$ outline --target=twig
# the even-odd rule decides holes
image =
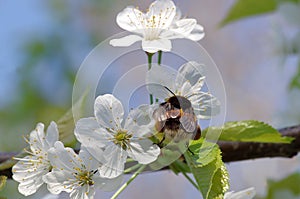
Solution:
[[[296,139],[290,144],[284,144],[262,143],[258,143],[236,142],[218,142],[219,145],[222,151],[223,162],[229,162],[245,160],[251,159],[271,157],[283,157],[290,158],[298,154],[300,150],[300,125],[290,127],[281,129],[278,131],[284,136],[288,136]]]
[[[298,154],[300,150],[300,125],[290,127],[281,129],[278,131],[284,136],[288,136],[296,139],[290,144],[277,144],[269,143],[235,142],[228,142],[222,141],[218,142],[222,152],[223,162],[229,162],[246,160],[259,158],[274,157],[281,157],[290,158]],[[0,153],[0,163],[10,159],[14,155],[17,153]],[[4,170],[0,171],[0,175],[4,175],[11,179],[12,174],[11,172],[11,168]],[[169,168],[167,167],[161,169],[164,170]]]

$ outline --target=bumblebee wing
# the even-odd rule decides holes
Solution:
[[[197,122],[196,117],[194,113],[192,107],[191,109],[187,109],[183,114],[180,119],[180,122],[182,126],[186,131],[190,133],[194,133],[197,127]]]
[[[167,115],[165,108],[161,106],[159,107],[155,110],[154,109],[153,115],[153,119],[155,119],[157,121],[162,122],[167,120],[167,116],[166,113]]]

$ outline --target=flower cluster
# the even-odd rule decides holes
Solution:
[[[155,161],[160,153],[160,148],[149,139],[155,131],[155,125],[156,121],[153,118],[154,113],[157,109],[157,105],[142,105],[137,108],[130,111],[127,117],[124,117],[124,109],[120,101],[111,94],[106,94],[97,97],[94,104],[94,117],[84,118],[78,120],[74,133],[77,139],[81,144],[81,148],[77,156],[73,149],[64,147],[63,143],[58,140],[58,128],[54,122],[51,123],[45,135],[44,130],[44,125],[39,123],[34,131],[30,132],[30,138],[28,142],[30,146],[30,151],[26,150],[30,155],[23,158],[14,158],[20,161],[13,168],[13,178],[20,183],[19,188],[20,193],[27,195],[35,193],[42,184],[46,183],[49,191],[54,194],[58,194],[64,191],[70,194],[70,198],[93,198],[96,188],[107,190],[113,190],[121,183],[124,170],[124,166],[128,158],[138,162],[139,164],[146,165]],[[208,118],[212,115],[217,113],[220,105],[217,99],[208,93],[200,91],[204,83],[203,69],[201,65],[195,62],[189,62],[180,67],[175,79],[173,80],[165,80],[164,76],[172,76],[167,70],[162,67],[154,67],[148,72],[146,81],[148,85],[149,92],[160,98],[171,97],[164,87],[174,91],[174,94],[187,98],[191,103],[194,109],[197,118]]]
[[[34,131],[30,132],[30,140],[28,140],[30,147],[29,155],[23,158],[14,158],[19,161],[13,168],[13,179],[19,182],[19,192],[26,196],[33,194],[46,182],[49,191],[53,194],[58,194],[63,191],[69,193],[71,198],[93,198],[96,188],[107,191],[111,191],[117,188],[122,181],[122,175],[127,156],[137,161],[141,164],[148,164],[156,160],[160,152],[160,148],[151,142],[147,137],[152,133],[153,123],[149,114],[150,106],[144,105],[131,111],[126,119],[123,123],[124,110],[120,101],[110,94],[99,96],[95,101],[95,118],[84,118],[78,121],[75,131],[75,135],[82,144],[78,156],[73,149],[64,147],[63,143],[58,140],[58,130],[56,124],[52,121],[45,135],[44,130],[44,125],[39,123]]]

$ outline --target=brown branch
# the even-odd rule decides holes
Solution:
[[[220,141],[218,143],[222,151],[223,162],[229,162],[245,160],[251,159],[271,157],[281,157],[290,158],[296,155],[300,150],[300,125],[290,127],[281,129],[278,131],[284,136],[288,136],[296,139],[290,144],[284,144],[264,143],[230,142],[226,142]]]
[[[290,127],[281,129],[278,131],[284,136],[288,136],[296,139],[290,144],[283,144],[263,143],[241,142],[228,142],[222,141],[218,142],[222,152],[223,161],[226,162],[240,161],[245,160],[261,158],[272,157],[281,157],[290,158],[298,154],[300,150],[300,125]],[[16,153],[0,153],[0,163],[10,159]],[[5,175],[10,179],[12,175],[11,168],[6,170],[0,171],[0,175]],[[167,168],[162,168],[165,169]]]

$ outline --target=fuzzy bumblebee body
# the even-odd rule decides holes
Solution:
[[[172,140],[176,142],[192,139],[199,139],[201,132],[199,125],[197,123],[197,118],[192,107],[191,102],[187,98],[180,96],[172,96],[164,102],[160,104],[158,108],[153,112],[153,118],[157,121],[155,126],[157,131],[163,133],[164,137],[161,143],[166,139],[168,140]]]

